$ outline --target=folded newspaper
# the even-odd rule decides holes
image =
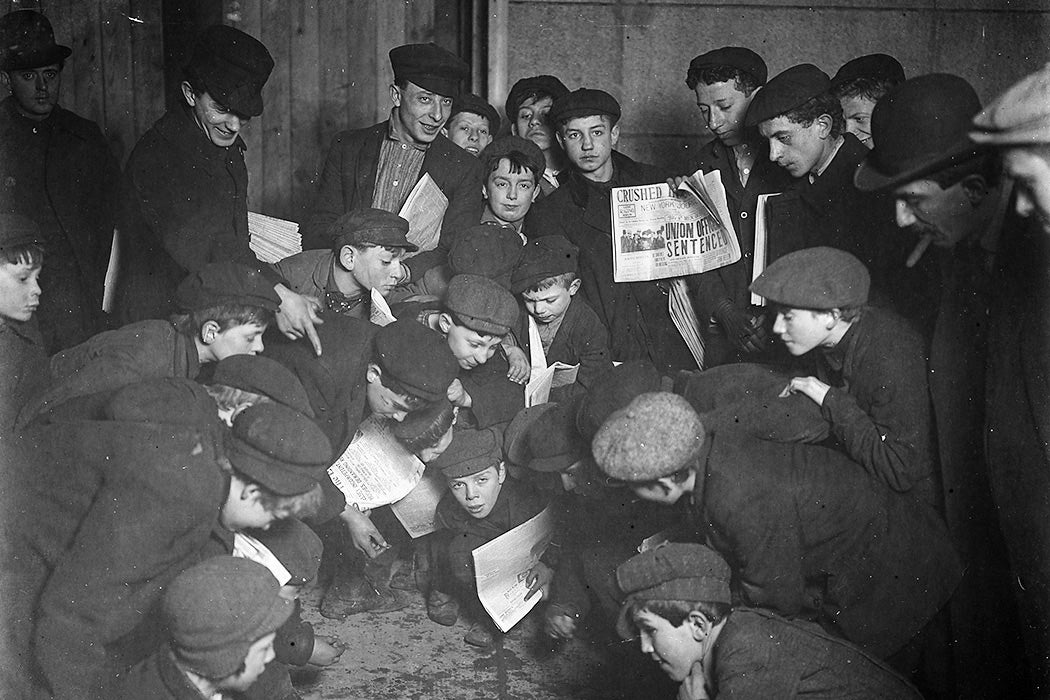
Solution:
[[[389,420],[373,415],[361,423],[352,442],[328,471],[333,483],[344,493],[346,500],[364,510],[394,503],[409,494],[422,478],[425,465],[401,444],[393,434]]]
[[[611,202],[614,282],[645,281],[678,277],[710,271],[737,262],[742,255],[729,211],[724,188],[718,171],[705,174],[698,171],[682,182],[675,193],[666,183],[618,188],[613,188]]]
[[[439,242],[444,215],[448,205],[448,200],[429,174],[425,172],[413,188],[399,213],[400,216],[408,221],[410,225],[407,239],[418,246],[420,252],[433,250]],[[406,258],[417,254],[413,252],[405,255]]]
[[[248,212],[249,246],[259,260],[265,263],[273,263],[291,255],[302,252],[302,243],[298,223],[272,217],[254,212]]]

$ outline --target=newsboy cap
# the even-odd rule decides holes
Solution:
[[[528,99],[533,99],[537,97],[550,97],[553,101],[568,93],[568,88],[557,77],[550,75],[540,75],[520,79],[512,86],[505,103],[505,112],[508,119],[512,124],[516,122],[518,109]]]
[[[458,374],[459,366],[448,344],[441,334],[411,319],[404,319],[395,321],[379,329],[375,337],[375,357],[383,372],[410,394],[428,401],[434,401],[445,397],[449,386]]]
[[[467,274],[479,275],[496,281],[505,288],[510,288],[511,275],[520,260],[524,244],[519,234],[513,227],[492,223],[481,223],[458,233],[454,238],[448,254],[448,264],[452,275]]]
[[[206,560],[182,572],[171,582],[162,600],[162,612],[170,630],[172,651],[182,667],[206,678],[221,679],[236,673],[243,663],[252,644],[279,628],[292,615],[294,603],[280,596],[280,585],[266,567],[248,559],[229,556],[218,556]]]
[[[517,294],[526,291],[545,279],[567,273],[577,273],[578,253],[579,249],[562,236],[542,236],[530,240],[522,253],[518,264],[511,277],[511,291]]]
[[[445,452],[429,464],[440,471],[444,476],[450,479],[466,477],[500,464],[503,458],[502,449],[502,442],[496,428],[484,429],[456,429],[451,442]]]
[[[445,97],[454,97],[460,93],[460,83],[470,75],[469,65],[459,57],[433,43],[401,45],[390,50],[389,56],[396,83],[410,82],[426,90]]]
[[[460,322],[475,332],[486,335],[499,336],[506,335],[517,322],[519,314],[518,304],[510,292],[496,281],[476,274],[458,274],[451,279],[446,292],[445,307]]]
[[[669,600],[732,604],[729,583],[731,574],[727,562],[715,551],[703,545],[683,543],[668,543],[634,556],[616,568],[617,585],[627,598],[618,618],[617,631],[625,639],[634,637],[634,623],[629,617],[632,602],[665,601]]]
[[[63,62],[72,52],[69,47],[56,44],[52,26],[47,18],[37,11],[25,9],[9,12],[0,19],[0,71],[13,71],[43,67]]]
[[[43,239],[40,229],[36,222],[24,216],[17,214],[0,214],[0,251],[33,244],[41,246]]]
[[[1050,143],[1050,62],[1040,70],[1027,76],[999,96],[973,119],[973,129],[969,135],[975,143],[999,146],[1007,146]]]
[[[831,88],[834,89],[854,80],[864,78],[883,81],[888,81],[897,84],[904,82],[905,76],[903,67],[897,59],[887,54],[877,53],[854,58],[842,65],[831,80]]]
[[[621,107],[617,100],[610,94],[601,90],[584,88],[580,88],[556,99],[548,113],[548,119],[553,126],[557,127],[571,119],[597,115],[610,117],[613,124],[617,123],[621,115]]]
[[[864,264],[849,252],[830,247],[814,247],[791,252],[777,259],[764,270],[749,287],[751,291],[771,302],[791,308],[816,309],[823,310],[859,306],[867,303],[870,286],[870,275]]]
[[[507,428],[504,437],[504,447],[508,460],[515,465],[539,472],[561,472],[589,455],[588,445],[576,429],[573,413],[576,405],[572,402],[541,404],[523,409],[516,415]]]
[[[233,388],[267,397],[278,403],[289,407],[311,418],[314,414],[307,392],[297,377],[285,366],[269,357],[243,354],[227,356],[214,364],[211,379],[204,384],[219,385]]]
[[[395,248],[402,248],[410,252],[418,250],[418,246],[410,242],[407,237],[410,225],[406,219],[391,212],[375,208],[362,208],[352,210],[341,215],[329,226],[328,234],[337,250],[347,245],[369,244]]]
[[[812,64],[800,64],[787,69],[768,81],[766,85],[756,93],[745,116],[746,127],[755,127],[762,122],[776,117],[803,105],[808,101],[828,91],[830,87],[830,80],[827,74]]]
[[[490,135],[495,136],[502,124],[498,113],[494,107],[481,97],[472,93],[460,93],[454,98],[448,122],[458,114],[464,112],[471,113],[486,118],[488,122]]]
[[[274,67],[272,56],[261,42],[240,30],[226,25],[214,25],[205,29],[198,37],[193,47],[190,60],[184,71],[194,88],[205,91],[217,102],[236,113],[249,117],[259,116],[263,111],[262,89]]]
[[[886,189],[908,183],[972,158],[979,152],[980,147],[969,139],[973,119],[982,106],[973,87],[961,77],[939,73],[916,77],[896,87],[878,101],[871,115],[871,133],[875,146],[854,174],[854,183],[861,190],[868,191]]]
[[[507,135],[494,140],[479,154],[479,158],[487,169],[495,169],[501,159],[515,153],[520,154],[518,160],[525,160],[521,164],[530,169],[536,181],[541,178],[546,168],[545,158],[541,149],[531,140],[516,135]],[[485,173],[487,179],[491,170]]]
[[[322,541],[311,528],[295,518],[276,520],[267,530],[253,532],[253,536],[267,548],[275,556],[291,577],[285,585],[303,585],[316,578],[320,565],[323,548]]]
[[[211,263],[187,276],[176,289],[175,300],[179,311],[187,313],[221,305],[239,305],[260,307],[270,311],[276,311],[280,305],[280,299],[274,288],[274,284],[266,279],[259,271],[240,263],[224,262]]]
[[[603,373],[579,402],[575,418],[577,429],[586,441],[590,442],[608,417],[616,411],[625,407],[635,398],[644,393],[657,392],[662,390],[663,379],[660,373],[652,363],[646,360],[635,360],[626,362]]]
[[[631,483],[648,482],[670,475],[687,466],[700,454],[705,442],[705,430],[698,415],[686,399],[670,392],[655,392],[638,395],[625,407],[614,412],[606,419],[592,441],[592,452],[599,469],[612,478]]]
[[[751,75],[759,86],[763,85],[767,82],[768,70],[765,62],[756,52],[744,47],[728,46],[709,51],[693,58],[689,65],[687,75],[686,84],[692,89],[699,83],[699,72],[706,68],[721,67],[732,68]]]
[[[300,413],[280,404],[262,403],[247,408],[234,418],[231,436],[227,449],[227,455],[234,469],[277,494],[283,496],[293,496],[309,491],[320,482],[332,460],[332,449],[327,437],[314,422]]]

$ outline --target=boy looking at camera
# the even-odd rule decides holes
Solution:
[[[441,133],[453,143],[476,157],[491,143],[500,126],[500,119],[495,109],[482,98],[472,93],[461,93],[454,97],[450,115]]]
[[[495,140],[481,153],[480,158],[485,174],[484,190],[485,208],[481,221],[486,222],[492,221],[513,228],[524,240],[523,223],[526,215],[540,194],[544,171],[544,154],[533,141],[517,136],[510,135]]]

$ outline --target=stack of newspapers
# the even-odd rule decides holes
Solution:
[[[266,263],[273,263],[284,258],[302,251],[302,242],[298,223],[280,219],[253,212],[248,212],[248,226],[250,237],[250,248],[259,260]]]

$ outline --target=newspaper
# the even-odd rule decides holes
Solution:
[[[396,319],[392,313],[388,304],[382,294],[372,287],[370,294],[371,305],[370,318],[371,323],[380,326],[385,326],[393,323]]]
[[[417,538],[435,531],[441,527],[436,518],[437,506],[447,489],[446,480],[439,471],[433,470],[424,473],[423,477],[407,496],[391,505],[391,510],[412,537]]]
[[[560,362],[556,362],[544,368],[533,368],[528,382],[525,388],[525,408],[530,407],[548,402],[552,388],[569,385],[575,382],[578,374],[579,364],[571,365]]]
[[[448,200],[429,174],[425,172],[413,188],[398,214],[409,222],[410,228],[407,236],[408,240],[418,246],[420,250],[405,254],[406,259],[419,252],[434,250],[437,246],[440,236],[443,218],[448,205]]]
[[[119,277],[121,249],[121,242],[118,229],[114,229],[112,239],[107,269],[104,280],[104,289],[102,305],[102,310],[107,313],[112,312],[116,301],[116,296]]]
[[[425,465],[401,444],[393,434],[389,420],[374,415],[362,421],[352,442],[328,471],[333,482],[344,494],[348,503],[356,504],[361,511],[393,503],[405,497],[421,480]]]
[[[755,225],[755,236],[753,258],[752,283],[762,273],[767,265],[768,251],[769,218],[768,211],[768,202],[770,198],[778,196],[779,193],[759,195],[756,206]],[[765,306],[765,298],[751,292],[751,304],[757,306]]]
[[[613,269],[615,282],[647,281],[702,273],[734,263],[740,259],[741,252],[726,200],[724,187],[718,172],[703,174],[698,171],[680,184],[677,194],[665,183],[612,189],[611,205],[613,240]]]
[[[302,243],[298,223],[280,219],[253,212],[248,212],[249,247],[260,261],[271,264],[291,255],[302,252]]]
[[[502,632],[510,631],[543,597],[538,593],[526,601],[525,597],[528,591],[526,580],[531,569],[537,563],[551,541],[554,525],[553,517],[548,507],[531,519],[473,550],[476,584],[479,598],[484,608]]]

